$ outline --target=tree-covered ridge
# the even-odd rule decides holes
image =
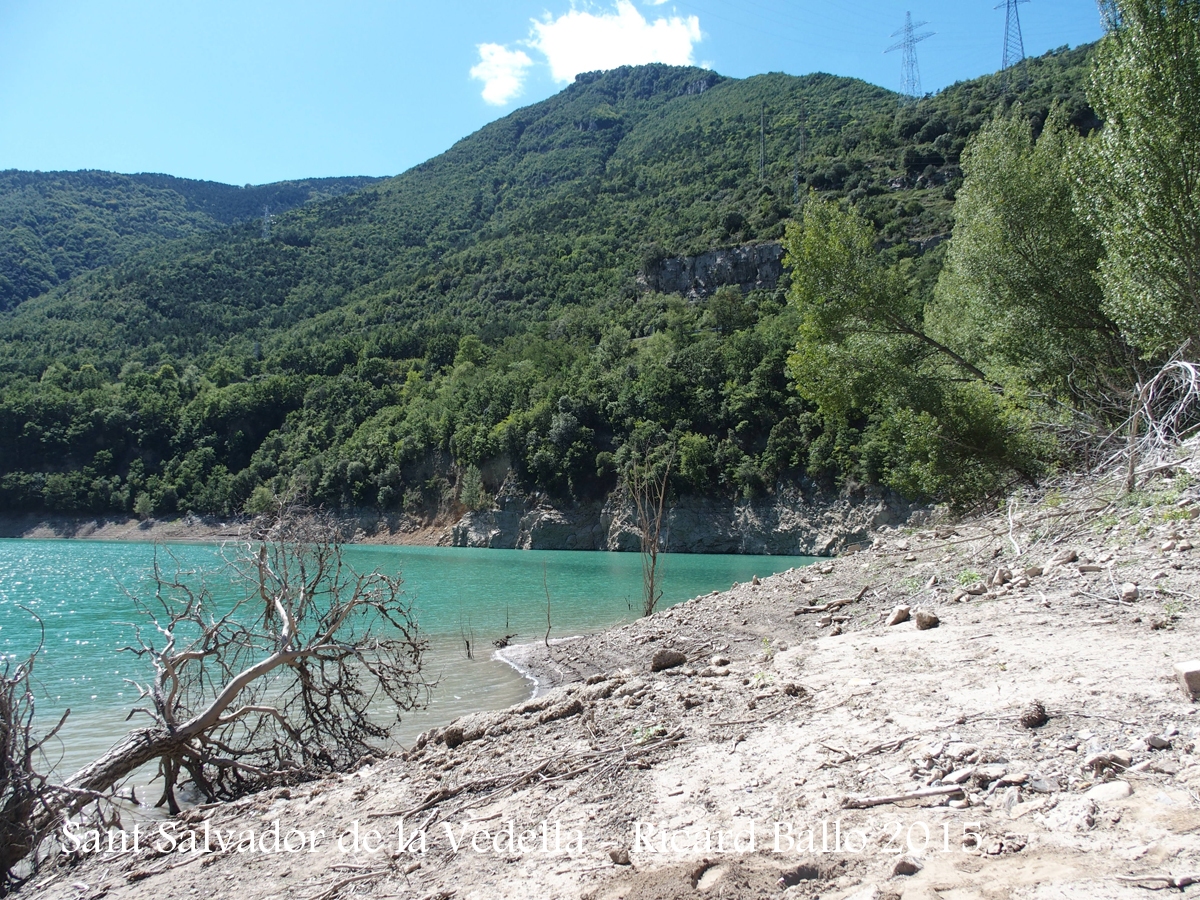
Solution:
[[[253,218],[261,218],[265,207],[277,212],[355,190],[378,179],[357,177],[313,179],[243,187],[150,174],[126,175],[95,171],[61,172],[27,172],[12,170],[0,172],[0,309],[8,309],[88,271],[122,262],[139,251],[173,240],[215,230]]]
[[[10,508],[237,512],[262,492],[298,486],[315,502],[417,509],[453,501],[459,474],[482,470],[487,491],[509,470],[529,488],[580,500],[608,491],[631,448],[663,434],[679,442],[676,490],[760,494],[786,480],[882,475],[851,446],[862,423],[832,424],[790,386],[786,363],[800,322],[783,293],[727,290],[697,303],[643,291],[637,276],[664,256],[781,237],[807,191],[851,201],[878,230],[891,258],[905,260],[917,292],[931,293],[944,250],[921,253],[922,243],[949,232],[963,146],[996,109],[1018,99],[1043,119],[1053,102],[1063,102],[1083,129],[1095,124],[1084,97],[1086,49],[1030,60],[1027,82],[1014,94],[990,76],[901,107],[895,94],[848,78],[769,75],[738,81],[698,69],[646,66],[581,77],[561,94],[491,124],[441,156],[396,178],[279,216],[267,242],[255,224],[147,251],[23,304],[0,321],[0,501]]]

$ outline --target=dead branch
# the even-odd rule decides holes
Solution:
[[[291,508],[268,520],[259,520],[239,541],[224,547],[226,566],[217,579],[180,569],[167,575],[168,551],[155,551],[153,596],[129,596],[145,616],[128,651],[145,664],[149,675],[138,683],[140,710],[154,721],[131,732],[114,747],[55,787],[42,779],[30,782],[33,807],[26,811],[29,840],[5,841],[10,855],[0,857],[9,873],[69,816],[82,815],[93,820],[116,816],[108,804],[124,779],[146,763],[156,762],[163,785],[161,804],[178,813],[177,789],[188,784],[206,801],[229,801],[262,788],[303,781],[350,768],[366,755],[380,756],[401,713],[424,704],[428,687],[420,675],[424,644],[397,575],[355,572],[344,560],[339,532],[330,521]],[[6,767],[29,754],[10,742],[4,749]],[[25,735],[33,714],[29,705]]]
[[[846,798],[843,802],[843,807],[849,809],[862,809],[914,800],[945,796],[963,793],[963,788],[957,785],[928,788],[903,794],[875,797],[853,798]]]
[[[307,900],[331,900],[345,888],[353,884],[376,880],[388,874],[388,869],[381,868],[351,876],[342,879],[320,893],[311,896]]]
[[[862,588],[858,595],[853,598],[846,598],[833,601],[821,606],[813,606],[801,607],[795,611],[795,615],[806,614],[822,614],[835,611],[858,601],[862,599],[870,590],[870,585]]]
[[[1123,876],[1118,876],[1117,880],[1123,883],[1142,886],[1149,884],[1157,884],[1161,887],[1146,888],[1152,890],[1158,890],[1164,888],[1182,890],[1193,885],[1200,884],[1200,873],[1178,877],[1167,875]]]
[[[841,765],[881,752],[890,752],[898,749],[910,741],[916,739],[919,735],[910,734],[899,738],[879,743],[857,753],[853,753],[839,748],[827,748],[842,754],[842,758],[837,760],[828,760],[819,765],[819,769]]]
[[[665,446],[665,458],[656,465],[651,459],[653,449],[648,445],[639,457],[631,461],[624,479],[625,487],[633,500],[638,522],[643,572],[643,616],[649,616],[655,611],[662,595],[657,568],[659,555],[662,550],[662,536],[666,498],[668,493],[671,471],[678,448],[673,442]]]

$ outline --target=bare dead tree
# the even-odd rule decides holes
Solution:
[[[1129,403],[1129,416],[1120,428],[1110,434],[1100,446],[1119,444],[1118,450],[1111,450],[1100,467],[1101,472],[1119,467],[1124,468],[1124,488],[1127,494],[1136,488],[1141,471],[1138,467],[1146,465],[1152,468],[1171,455],[1177,447],[1200,427],[1200,366],[1184,358],[1189,347],[1186,343],[1174,356],[1151,377],[1137,384],[1131,392]]]
[[[420,677],[424,643],[397,575],[357,573],[346,563],[337,527],[323,518],[285,509],[278,516],[258,521],[244,539],[226,548],[227,567],[216,577],[204,578],[193,572],[164,573],[161,553],[156,553],[153,597],[132,597],[145,616],[128,651],[147,663],[153,675],[139,684],[141,705],[129,714],[149,717],[151,724],[130,732],[109,751],[56,786],[33,779],[28,799],[19,784],[12,802],[32,804],[29,840],[12,844],[5,871],[14,870],[13,854],[27,856],[65,819],[96,803],[95,815],[104,815],[103,803],[129,774],[154,761],[164,788],[158,804],[178,813],[177,790],[186,785],[209,801],[228,800],[269,786],[306,780],[349,768],[366,756],[386,754],[385,742],[402,713],[427,703],[429,685]],[[30,744],[31,705],[4,719],[26,724],[6,746],[6,766],[27,782],[32,776],[20,767]],[[11,682],[3,699],[14,697]]]
[[[543,563],[543,585],[546,598],[546,612],[547,628],[544,639],[545,646],[549,649],[549,637],[552,629],[551,612],[551,596],[548,588],[547,573],[547,568],[545,563]]]
[[[663,547],[662,534],[666,497],[668,493],[670,475],[677,450],[676,444],[670,443],[659,448],[657,453],[649,446],[629,462],[625,477],[625,487],[633,501],[638,523],[643,574],[643,616],[649,616],[654,612],[662,596],[657,568],[659,554]]]
[[[41,644],[21,663],[6,657],[0,670],[0,819],[0,897],[7,896],[35,874],[40,860],[35,852],[54,831],[57,822],[48,806],[49,799],[57,790],[43,771],[45,746],[57,733],[67,718],[66,713],[47,734],[38,737],[35,730],[35,702],[31,679],[34,665],[41,649]]]

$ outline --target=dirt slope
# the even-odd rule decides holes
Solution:
[[[403,756],[372,762],[351,775],[188,813],[167,830],[208,832],[212,852],[165,852],[166,841],[143,833],[140,853],[100,853],[49,873],[22,893],[39,898],[283,897],[580,898],[611,900],[790,897],[970,900],[974,898],[1142,898],[1166,879],[1200,874],[1200,716],[1173,676],[1173,665],[1198,658],[1200,465],[1195,454],[1129,499],[1089,481],[1013,500],[1005,510],[964,522],[882,532],[865,552],[704,597],[614,631],[551,645],[512,648],[510,658],[542,680],[542,693],[510,711],[474,715],[427,735]],[[899,604],[937,615],[937,627],[887,623]],[[273,852],[275,823],[296,852]],[[858,806],[924,790],[922,798]],[[1027,717],[1038,700],[1048,721]]]

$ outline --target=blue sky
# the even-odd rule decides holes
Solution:
[[[405,0],[171,0],[0,0],[0,169],[102,169],[124,172],[155,172],[241,184],[314,176],[396,174],[438,153],[488,122],[559,91],[578,71],[652,61],[703,65],[735,78],[776,70],[798,75],[818,71],[858,77],[896,90],[901,86],[901,54],[883,55],[908,11],[937,35],[918,46],[922,83],[926,92],[997,69],[1001,60],[1005,12],[992,0],[596,0],[442,0],[438,4]],[[1032,0],[1019,6],[1028,54],[1094,40],[1102,34],[1094,0]]]

